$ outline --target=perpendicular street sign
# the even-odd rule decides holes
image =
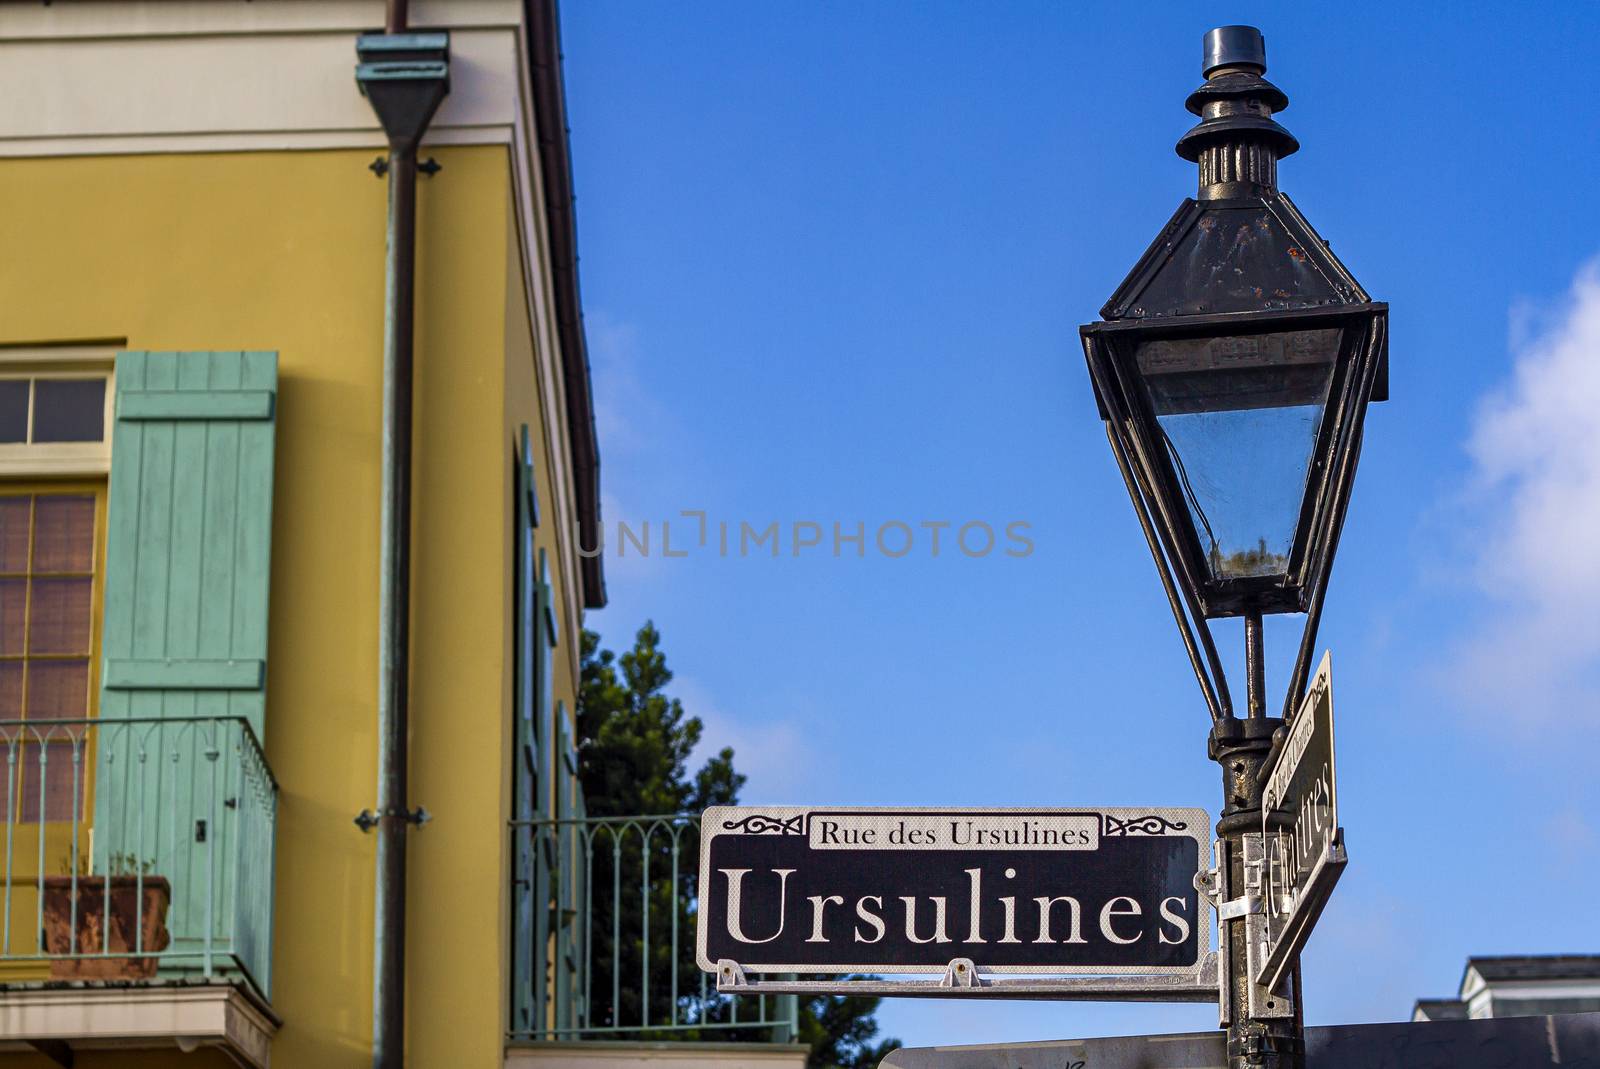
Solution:
[[[1277,989],[1304,946],[1348,860],[1338,819],[1330,667],[1329,655],[1325,654],[1305,699],[1287,728],[1288,734],[1267,779],[1263,794],[1263,837],[1265,860],[1262,883],[1265,945],[1258,960],[1255,981],[1268,991]]]
[[[899,991],[888,981],[851,981],[851,991],[869,982],[877,993],[1001,994],[1004,984],[984,977],[1025,973],[1033,983],[1012,982],[1017,997],[1040,997],[1048,988],[1041,976],[1108,978],[1097,990],[1124,990],[1129,998],[1215,999],[1215,956],[1210,950],[1211,917],[1195,886],[1196,875],[1210,868],[1210,822],[1204,810],[1152,808],[1007,809],[717,807],[703,815],[697,935],[698,962],[728,989],[746,988],[745,974],[945,974],[944,991]],[[1163,994],[1142,995],[1137,988],[1145,981]],[[809,991],[823,989],[815,981],[788,986]]]

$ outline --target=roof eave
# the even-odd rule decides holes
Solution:
[[[584,549],[600,547],[599,459],[590,373],[580,299],[571,157],[565,106],[557,0],[525,0],[539,160],[545,196],[543,205],[550,248],[556,324],[562,365],[578,528],[577,534],[584,608],[602,608],[607,602],[601,554]]]

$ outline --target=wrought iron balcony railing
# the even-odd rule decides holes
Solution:
[[[696,965],[694,952],[700,827],[698,814],[512,821],[512,946],[511,1036],[513,1040],[651,1039],[715,1039],[792,1042],[797,1030],[797,1002],[794,996],[731,996],[719,994]]]
[[[249,723],[237,717],[0,720],[0,865],[5,875],[0,916],[0,983],[48,979],[102,979],[151,982],[184,978],[234,977],[250,984],[264,999],[270,994],[274,840],[277,786]]]

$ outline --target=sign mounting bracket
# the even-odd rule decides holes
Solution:
[[[1243,835],[1244,864],[1246,879],[1246,900],[1253,902],[1254,908],[1245,913],[1246,950],[1249,981],[1248,991],[1249,1015],[1252,1019],[1288,1018],[1294,1014],[1293,1001],[1281,994],[1282,977],[1274,978],[1270,983],[1264,982],[1262,959],[1267,955],[1269,923],[1262,894],[1262,881],[1269,848],[1265,835],[1256,833]]]
[[[982,997],[1074,1001],[1120,1000],[1134,1001],[1216,1003],[1220,977],[1216,951],[1208,951],[1193,975],[1125,975],[1046,977],[988,975],[970,959],[954,958],[940,976],[919,980],[868,978],[852,979],[756,979],[739,963],[730,959],[718,959],[716,971],[718,993],[731,994],[859,995],[941,998]]]

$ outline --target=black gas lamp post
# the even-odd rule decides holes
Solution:
[[[1204,82],[1186,101],[1201,121],[1177,142],[1177,154],[1199,165],[1198,197],[1185,200],[1101,310],[1102,320],[1080,328],[1099,410],[1213,721],[1208,753],[1224,770],[1219,900],[1246,902],[1258,876],[1246,864],[1250,835],[1260,838],[1262,781],[1285,722],[1305,694],[1325,593],[1359,458],[1366,405],[1387,396],[1387,305],[1373,301],[1277,184],[1277,161],[1299,149],[1298,141],[1273,118],[1288,105],[1286,94],[1265,79],[1265,41],[1254,27],[1226,26],[1204,35]],[[1233,1066],[1299,1066],[1303,1060],[1298,967],[1280,991],[1251,991],[1246,915],[1223,917],[1220,949],[1229,987],[1221,1007]],[[1304,627],[1279,716],[1268,715],[1262,652],[1262,617],[1274,613],[1303,614]],[[1213,638],[1211,620],[1242,616],[1245,630],[1245,707],[1239,716]]]

